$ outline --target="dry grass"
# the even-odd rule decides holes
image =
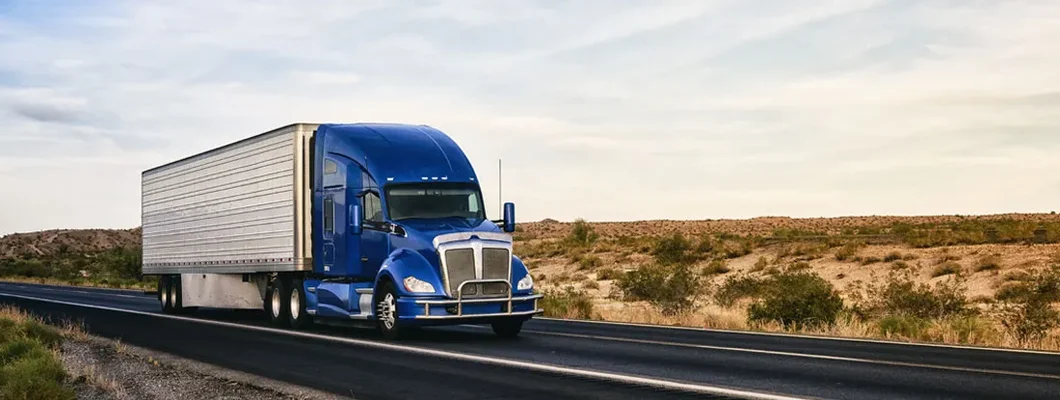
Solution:
[[[1060,351],[1060,330],[1054,330],[1043,342],[1027,345],[1020,345],[1015,338],[1006,335],[998,324],[992,320],[984,318],[967,321],[956,319],[931,321],[915,336],[882,333],[876,323],[850,318],[841,318],[834,324],[798,330],[799,334],[840,337],[876,339],[916,343],[940,343],[1001,348],[1021,348],[1048,351]],[[715,305],[702,305],[690,312],[674,315],[666,315],[647,303],[602,302],[595,306],[597,319],[606,321],[742,331],[759,331],[781,333],[793,333],[777,322],[751,325],[747,324],[747,312],[742,307],[723,307]]]
[[[103,284],[99,282],[85,281],[74,283],[67,281],[57,279],[40,277],[29,278],[29,277],[8,276],[4,277],[0,277],[0,281],[7,282],[62,286],[72,286],[111,289],[148,290],[152,290],[156,289],[155,284],[142,282],[119,282]]]

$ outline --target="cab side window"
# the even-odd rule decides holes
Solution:
[[[384,222],[382,212],[381,203],[379,195],[374,192],[366,193],[362,198],[362,207],[364,214],[364,219],[365,223],[377,226],[381,225]]]

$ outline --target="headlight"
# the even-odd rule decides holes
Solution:
[[[435,289],[433,285],[427,282],[418,279],[412,276],[404,278],[404,287],[410,292],[418,293],[422,293],[435,292]]]
[[[520,291],[529,290],[533,288],[533,277],[529,273],[517,283],[517,290]]]

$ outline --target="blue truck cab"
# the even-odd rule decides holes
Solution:
[[[310,142],[312,239],[312,272],[270,286],[264,303],[287,302],[286,306],[276,306],[270,316],[273,322],[298,327],[326,319],[373,321],[386,338],[398,338],[406,328],[431,325],[489,324],[498,336],[517,336],[524,321],[541,312],[536,301],[543,296],[533,293],[533,280],[525,264],[512,252],[512,233],[515,229],[515,205],[504,203],[502,220],[488,220],[479,183],[471,163],[455,141],[437,129],[417,124],[320,124]]]

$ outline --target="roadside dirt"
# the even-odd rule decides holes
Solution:
[[[319,399],[341,399],[345,398],[229,370],[97,337],[84,336],[77,339],[69,339],[62,345],[61,359],[70,376],[78,399],[99,400],[153,399],[164,400],[193,399],[252,399],[256,400]]]

